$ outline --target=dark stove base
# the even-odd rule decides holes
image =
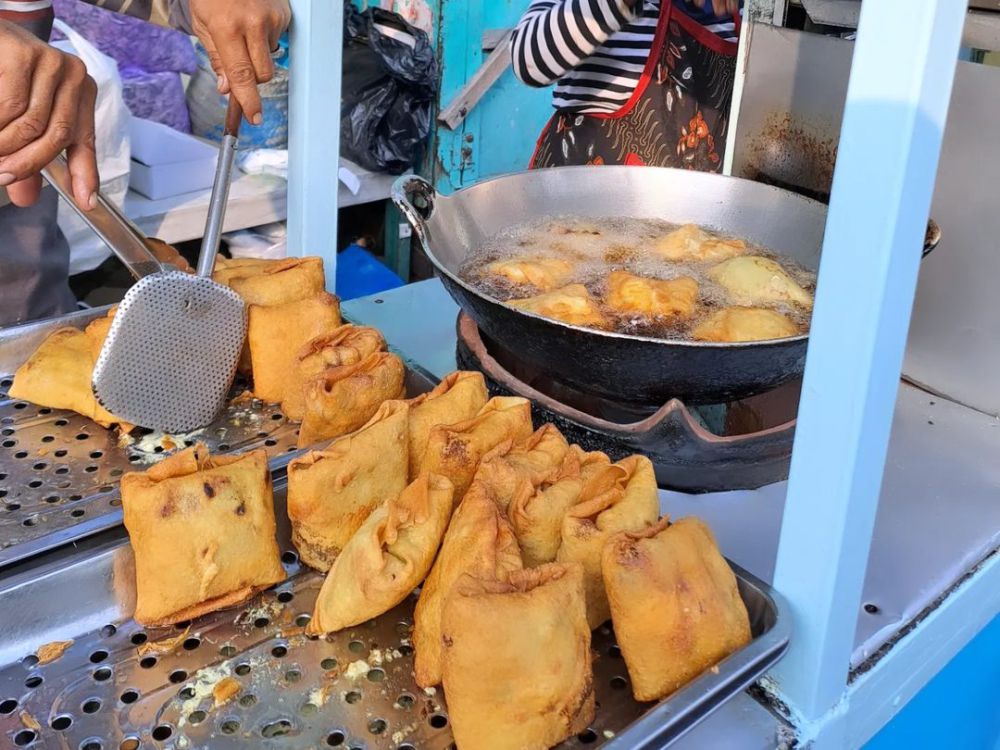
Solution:
[[[482,338],[475,324],[463,314],[458,319],[457,361],[460,368],[482,372],[492,395],[518,395],[531,399],[535,424],[554,423],[567,438],[587,450],[601,450],[615,460],[637,452],[646,455],[654,462],[658,482],[663,488],[695,493],[755,488],[787,479],[793,437],[799,384],[790,384],[768,394],[732,404],[698,408],[695,414],[675,399],[650,414],[573,391],[540,375],[526,372],[514,356]],[[707,422],[723,429],[724,435],[715,434],[705,427]]]

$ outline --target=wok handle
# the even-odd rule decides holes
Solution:
[[[938,245],[941,239],[941,230],[939,226],[933,219],[929,219],[925,236],[924,244],[922,253],[922,257],[927,257]]]
[[[393,185],[390,196],[393,201],[409,222],[420,239],[424,240],[427,229],[427,223],[433,215],[435,203],[438,194],[432,184],[423,178],[415,175],[407,175],[397,179]]]

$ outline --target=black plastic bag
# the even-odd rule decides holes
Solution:
[[[431,113],[437,89],[437,66],[434,52],[427,35],[409,24],[397,14],[373,7],[360,13],[349,0],[345,0],[343,73],[341,119],[341,155],[370,170],[400,174],[413,167],[420,161],[430,133]]]

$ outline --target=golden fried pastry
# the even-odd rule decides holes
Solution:
[[[677,262],[719,262],[740,255],[746,251],[746,242],[738,239],[723,239],[707,232],[694,224],[686,224],[655,241],[654,252],[665,260]]]
[[[697,518],[686,518],[669,525],[667,519],[641,532],[618,534],[609,540],[603,551],[603,576],[610,605],[615,633],[631,679],[634,697],[639,701],[653,701],[666,697],[751,640],[751,632],[747,610],[739,594],[734,573],[721,555],[709,528]]]
[[[811,311],[813,304],[813,296],[791,278],[781,265],[771,259],[758,256],[745,256],[725,261],[708,270],[708,276],[724,288],[733,304],[747,306],[766,306],[784,303],[791,303]]]
[[[325,291],[325,277],[322,258],[314,256],[297,258],[269,259],[227,259],[218,256],[212,279],[232,288],[249,305],[273,306],[310,298]]]
[[[418,685],[427,688],[441,683],[441,613],[444,602],[456,581],[465,573],[481,578],[504,580],[512,572],[523,568],[517,543],[508,521],[498,506],[495,494],[489,485],[474,482],[455,512],[445,534],[439,554],[421,590],[414,614],[413,642],[415,649],[414,673]]]
[[[365,424],[386,400],[402,398],[405,394],[405,367],[397,355],[384,352],[376,352],[355,364],[329,369],[305,384],[305,409],[298,441],[298,447],[305,447],[352,432]]]
[[[378,616],[399,604],[424,578],[430,569],[452,513],[453,486],[447,478],[433,474],[422,474],[396,497],[387,501],[373,511],[340,553],[323,583],[307,631],[310,635],[334,632]]]
[[[455,488],[455,499],[458,503],[471,483],[480,461],[488,452],[506,440],[521,441],[532,435],[531,408],[529,400],[518,397],[495,397],[484,405],[477,415],[470,420],[450,425],[439,425],[431,429],[424,455],[421,462],[421,473],[432,472],[444,475],[451,480]]]
[[[699,286],[696,280],[686,276],[668,280],[651,279],[638,276],[622,271],[613,271],[608,278],[608,291],[605,300],[607,306],[616,312],[625,315],[639,315],[649,318],[688,318],[693,314],[697,302]]]
[[[547,318],[578,326],[601,328],[606,327],[607,322],[597,303],[583,284],[572,284],[561,288],[529,298],[508,301],[509,305]]]
[[[625,531],[639,531],[655,523],[659,515],[658,493],[652,462],[644,456],[633,455],[594,473],[584,486],[578,503],[568,510],[563,521],[560,546],[556,558],[558,562],[579,562],[583,567],[588,621],[592,629],[598,627],[611,616],[601,574],[601,555],[604,544],[611,535]]]
[[[253,395],[268,403],[279,403],[284,399],[286,389],[293,380],[293,374],[297,361],[297,356],[307,342],[338,327],[341,323],[339,301],[335,296],[323,292],[305,299],[271,306],[249,305],[248,340],[254,382]]]
[[[438,425],[450,425],[471,419],[481,410],[489,398],[483,376],[480,372],[457,371],[446,376],[433,390],[410,400],[409,433],[409,457],[410,465],[409,476],[411,480],[418,474],[432,428]]]
[[[550,564],[536,569],[513,572],[506,581],[486,580],[465,576],[457,582],[445,603],[442,620],[443,684],[448,701],[449,717],[456,744],[463,750],[543,750],[585,730],[595,715],[589,629],[586,620],[581,568],[577,565]]]
[[[713,312],[692,329],[691,335],[694,340],[717,342],[748,342],[783,338],[797,335],[801,332],[792,321],[777,311],[762,308],[730,307]]]
[[[407,485],[407,417],[409,408],[405,401],[391,400],[382,404],[369,422],[359,430],[337,440],[324,450],[311,452],[291,462],[288,467],[287,508],[292,530],[292,541],[305,564],[322,571],[328,571],[339,553],[373,510],[389,499],[397,497]]]
[[[171,624],[243,602],[257,592],[286,578],[275,537],[276,529],[272,492],[266,452],[262,450],[241,455],[211,456],[202,443],[167,458],[143,473],[128,473],[120,479],[124,520],[135,558],[136,594],[135,620],[150,627]]]
[[[522,442],[508,440],[503,442],[483,457],[472,481],[487,483],[495,493],[501,509],[506,510],[512,498],[519,479],[527,479],[532,490],[547,481],[553,480],[559,472],[570,449],[568,442],[553,424],[545,424]]]
[[[111,327],[114,317],[117,311],[117,304],[110,309],[106,315],[95,319],[88,324],[84,330],[89,340],[92,357],[95,365],[99,356]]]
[[[22,399],[44,407],[71,410],[86,417],[107,428],[120,423],[124,432],[131,428],[101,406],[94,396],[91,383],[93,369],[96,362],[92,346],[92,339],[83,331],[73,328],[62,328],[51,333],[28,359],[15,373],[8,395],[14,399]]]
[[[387,349],[386,343],[380,332],[373,328],[346,324],[313,338],[300,350],[281,404],[283,413],[291,420],[301,421],[305,412],[305,384],[309,382],[330,368],[356,364],[371,354]]]
[[[563,521],[569,511],[580,501],[585,485],[600,471],[611,465],[610,459],[601,452],[585,452],[577,446],[571,446],[558,470],[551,478],[532,488],[518,487],[520,491],[513,495],[507,512],[522,552],[522,558],[526,567],[535,567],[555,560],[561,543]]]
[[[555,258],[512,257],[490,263],[483,268],[484,276],[502,279],[514,285],[529,285],[543,291],[548,291],[566,284],[573,272],[573,264],[566,260]]]

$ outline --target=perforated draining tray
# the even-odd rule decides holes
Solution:
[[[71,412],[50,409],[6,397],[13,372],[28,358],[47,335],[60,327],[85,327],[91,320],[106,315],[107,307],[0,331],[0,567],[122,523],[118,482],[124,472],[144,469],[159,460],[172,445],[190,444],[197,440],[205,442],[213,453],[265,449],[269,454],[272,471],[282,470],[297,452],[298,425],[287,421],[276,406],[253,400],[230,405],[212,425],[189,435],[166,439],[156,434],[120,442],[117,431],[104,429],[90,420]],[[407,375],[410,396],[430,389],[435,381],[428,375],[411,366]]]
[[[376,620],[318,640],[302,635],[323,577],[299,566],[289,542],[283,487],[276,486],[276,512],[288,581],[256,597],[248,606],[226,610],[172,628],[144,629],[130,619],[134,606],[134,572],[131,548],[119,529],[51,553],[27,569],[0,579],[0,612],[4,613],[4,637],[0,642],[0,746],[85,750],[224,748],[384,748],[444,750],[452,746],[445,696],[439,691],[423,692],[413,682],[410,637],[415,596]],[[781,601],[764,585],[737,570],[755,640],[661,704],[638,704],[632,700],[627,672],[609,627],[594,632],[594,677],[599,709],[592,727],[562,747],[661,748],[760,675],[779,658],[788,642],[787,620]],[[46,643],[73,640],[62,656],[47,664],[38,663],[39,648]],[[239,691],[223,705],[215,706],[214,687],[231,677]],[[150,646],[174,640],[165,653]]]

